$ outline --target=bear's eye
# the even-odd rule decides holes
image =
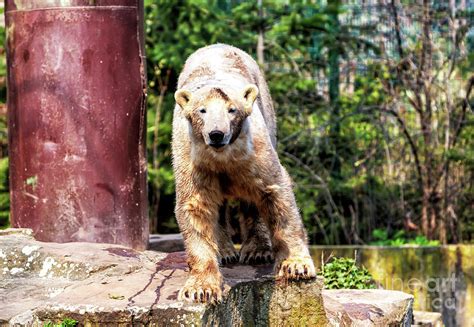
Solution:
[[[204,114],[205,112],[206,114],[206,110],[203,106],[203,108],[201,108],[200,107],[199,112]]]
[[[228,112],[231,113],[235,113],[237,111],[236,108],[232,107],[230,108],[229,108]]]

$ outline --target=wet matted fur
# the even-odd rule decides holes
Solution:
[[[238,256],[232,244],[227,226],[225,204],[227,200],[239,200],[241,204],[241,221],[243,241],[240,256],[240,261],[261,262],[274,259],[277,278],[287,279],[310,278],[315,277],[315,269],[307,247],[307,238],[295,200],[290,177],[280,163],[276,150],[276,120],[271,98],[264,78],[256,62],[246,53],[230,45],[216,44],[198,50],[188,58],[178,81],[178,90],[175,95],[176,105],[174,112],[172,146],[177,198],[175,213],[185,243],[191,275],[180,292],[181,299],[199,302],[217,301],[221,298],[222,277],[219,268],[219,263],[235,262]],[[211,135],[217,131],[219,143]]]

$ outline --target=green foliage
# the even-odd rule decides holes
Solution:
[[[7,153],[7,146],[8,142],[7,129],[6,102],[6,68],[5,41],[5,28],[0,26],[0,230],[9,227],[9,213],[10,207],[9,184],[8,174],[9,170]],[[3,15],[4,8],[1,8],[0,13]]]
[[[0,229],[3,229],[9,227],[9,216],[10,205],[9,182],[9,169],[8,158],[1,158],[0,161]]]
[[[0,25],[0,104],[6,104],[6,73],[7,69],[6,60],[6,53],[5,44],[6,40],[5,31],[5,27]],[[6,131],[6,125],[2,125],[5,123],[4,119],[0,119],[0,140],[4,140],[5,134],[2,133]],[[4,16],[4,6],[0,10],[0,14]]]
[[[150,204],[150,216],[153,222],[153,231],[168,232],[176,232],[178,228],[173,215],[174,197],[174,178],[171,163],[171,151],[170,147],[171,139],[172,116],[174,105],[174,99],[173,95],[176,89],[177,79],[187,57],[198,48],[215,43],[229,43],[236,44],[235,40],[243,40],[236,45],[245,48],[245,42],[253,43],[253,39],[243,31],[236,26],[237,21],[224,11],[219,1],[189,0],[185,1],[149,0],[145,2],[145,23],[148,85],[147,137]]]
[[[386,229],[375,229],[373,232],[373,240],[369,245],[394,246],[410,245],[429,246],[439,246],[440,242],[437,240],[428,240],[425,236],[421,235],[417,235],[413,238],[407,238],[405,231],[401,230],[396,231],[390,238]]]
[[[351,258],[334,258],[322,267],[322,272],[324,279],[325,288],[330,289],[371,289],[375,288],[375,282],[372,276],[366,268],[357,266],[355,260]]]
[[[50,322],[50,321],[44,324],[44,327],[74,327],[78,325],[78,321],[69,318],[65,318],[64,320],[57,323]]]
[[[402,229],[407,211],[419,218],[421,193],[416,184],[413,158],[409,158],[409,149],[396,122],[387,118],[380,109],[390,103],[392,94],[387,91],[387,83],[396,88],[402,86],[393,69],[380,59],[382,52],[378,45],[377,23],[365,19],[357,5],[343,6],[336,1],[325,5],[294,0],[290,4],[274,0],[263,0],[264,16],[259,16],[257,1],[221,1],[189,0],[185,1],[149,0],[145,1],[149,90],[148,130],[149,162],[156,156],[159,167],[149,164],[151,194],[162,194],[157,214],[151,211],[151,217],[158,215],[160,232],[178,231],[172,212],[174,189],[170,158],[171,123],[176,80],[187,56],[201,46],[218,42],[228,43],[239,47],[255,56],[258,32],[263,30],[265,43],[265,72],[277,113],[279,142],[278,151],[282,162],[294,180],[297,200],[312,243],[338,244],[343,243],[361,243],[372,238],[372,231],[377,228]],[[365,69],[345,76],[354,77],[351,87],[343,86],[343,76],[338,77],[338,100],[333,102],[328,101],[326,86],[320,81],[334,78],[329,70],[331,55],[341,62],[350,62]],[[472,164],[473,142],[465,142],[466,146],[456,148],[445,154],[457,165],[468,167]],[[472,225],[465,217],[472,216],[472,194],[467,189],[460,198],[460,216],[466,227]],[[459,58],[459,69],[467,77],[473,64],[469,58]],[[411,107],[407,106],[405,116],[408,121],[408,128],[414,128],[417,119]],[[462,140],[473,139],[472,129],[465,128],[461,135]],[[156,155],[151,149],[158,130]],[[416,42],[407,41],[407,46],[417,47]],[[397,178],[401,174],[408,177],[403,181]],[[345,20],[350,15],[353,19]]]
[[[407,244],[431,245],[436,244],[418,235],[406,235],[401,232],[383,234],[385,229],[398,231],[403,229],[405,217],[410,217],[417,226],[420,221],[422,191],[417,183],[415,161],[404,133],[396,119],[386,113],[394,104],[394,93],[400,92],[400,112],[405,120],[408,133],[416,137],[414,144],[424,151],[422,133],[417,129],[419,120],[408,97],[415,97],[397,75],[412,62],[416,67],[421,44],[419,36],[422,32],[419,22],[412,21],[416,33],[403,42],[403,51],[411,56],[401,63],[395,49],[381,47],[382,34],[391,30],[390,17],[375,21],[371,12],[363,13],[363,5],[334,2],[263,0],[264,15],[259,15],[258,1],[242,0],[145,0],[145,34],[148,87],[147,130],[148,178],[152,232],[178,232],[174,214],[175,189],[170,150],[174,101],[177,79],[187,57],[200,47],[218,42],[235,45],[255,57],[259,32],[263,32],[265,63],[262,67],[269,85],[277,115],[279,143],[277,149],[282,162],[294,180],[296,197],[311,242],[321,244],[366,243],[371,240],[376,244],[396,245]],[[456,145],[444,152],[444,133],[437,136],[433,164],[437,165],[446,158],[455,174],[450,178],[458,192],[453,210],[464,240],[474,240],[474,182],[474,119],[468,112],[474,105],[474,91],[467,102],[470,106]],[[470,47],[467,56],[455,54],[452,75],[457,82],[455,90],[461,90],[473,71],[472,36],[461,28],[457,37],[470,41],[459,45]],[[1,161],[0,167],[0,222],[0,226],[7,224],[8,186],[6,161]],[[444,51],[449,43],[445,35],[433,30],[433,42],[442,62],[449,63],[450,51]],[[0,115],[0,158],[7,155],[6,115]],[[443,118],[443,87],[436,94],[433,120]],[[0,108],[5,101],[5,80],[0,78]],[[0,56],[0,77],[6,74],[5,56]],[[460,117],[456,112],[450,124],[455,125]],[[433,15],[443,17],[446,12],[433,10]],[[454,106],[461,101],[453,91]],[[33,175],[26,182],[34,186],[35,180]],[[444,128],[440,119],[438,128]]]

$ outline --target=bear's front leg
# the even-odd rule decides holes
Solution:
[[[316,271],[307,244],[307,238],[301,217],[299,213],[291,186],[291,180],[282,166],[282,175],[279,183],[268,186],[259,206],[259,210],[269,229],[272,243],[275,254],[275,269],[278,278],[289,279],[307,279],[316,277]]]
[[[180,290],[178,298],[182,300],[196,302],[213,302],[220,301],[222,297],[222,276],[220,272],[217,259],[218,249],[216,233],[218,227],[218,210],[219,206],[213,197],[202,193],[196,193],[187,200],[177,199],[176,216],[181,229],[186,249],[190,271],[190,275],[183,288]]]
[[[240,251],[240,263],[258,264],[269,263],[273,262],[273,252],[268,228],[259,216],[257,207],[252,203],[241,201],[240,208],[239,222],[241,231],[242,243]]]

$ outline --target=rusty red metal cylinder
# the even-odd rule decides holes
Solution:
[[[11,222],[14,227],[32,228],[38,240],[60,242],[80,241],[121,244],[138,249],[145,249],[148,241],[145,134],[146,130],[145,109],[146,89],[143,34],[143,0],[7,0],[5,9],[7,38],[9,137],[11,204]]]

